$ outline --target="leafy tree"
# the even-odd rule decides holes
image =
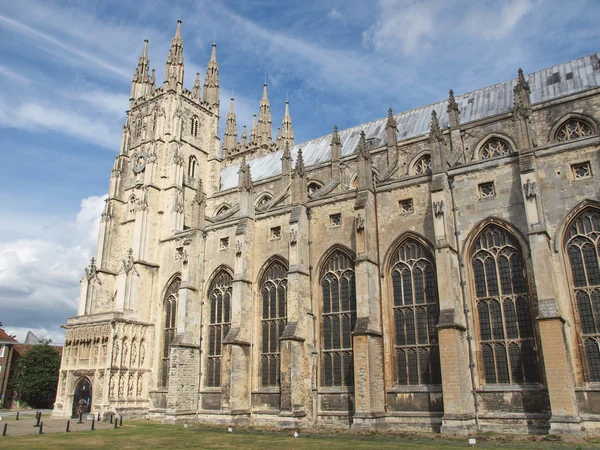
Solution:
[[[46,407],[51,406],[55,399],[58,382],[60,365],[60,353],[54,348],[46,343],[39,345],[35,345],[26,353],[16,361],[14,370],[11,377],[11,388],[15,390],[18,396],[19,400],[24,401],[32,407]]]

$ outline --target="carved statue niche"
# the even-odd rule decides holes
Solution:
[[[141,372],[139,375],[138,373],[137,386],[137,396],[140,397],[142,396],[143,388],[143,375]]]

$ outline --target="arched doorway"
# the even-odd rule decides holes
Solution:
[[[72,416],[73,418],[78,417],[80,413],[84,414],[89,413],[91,409],[92,391],[92,387],[89,379],[85,378],[81,378],[77,383],[74,394],[73,401]]]

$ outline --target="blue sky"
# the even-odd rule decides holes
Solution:
[[[204,75],[212,41],[216,34],[222,96],[221,104],[226,108],[234,91],[239,126],[250,125],[253,112],[257,111],[266,72],[274,124],[279,125],[288,95],[297,143],[330,133],[336,123],[341,129],[386,116],[388,106],[398,112],[444,99],[451,87],[457,95],[515,77],[518,66],[528,73],[600,50],[598,24],[600,4],[597,0],[482,0],[478,1],[424,0],[315,0],[293,1],[241,0],[192,0],[84,1],[23,0],[0,2],[0,205],[0,319],[6,329],[22,339],[28,328],[61,342],[63,334],[58,326],[77,311],[78,281],[86,264],[95,251],[97,223],[124,121],[131,81],[144,40],[148,37],[151,66],[157,70],[157,82],[162,82],[168,49],[181,11],[185,58],[185,86],[191,89],[196,71]]]

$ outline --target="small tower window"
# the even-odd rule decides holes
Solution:
[[[136,199],[135,195],[131,195],[129,199],[128,206],[128,215],[127,219],[130,220],[134,219],[136,210]]]
[[[506,140],[494,137],[485,142],[485,143],[481,148],[481,159],[486,159],[508,154],[512,151],[511,147]]]
[[[414,168],[414,174],[417,175],[421,175],[426,174],[428,175],[432,173],[431,166],[431,156],[428,154],[423,156],[415,163]]]
[[[195,172],[197,164],[197,160],[195,156],[190,156],[188,166],[188,177],[193,178],[195,177]]]
[[[578,119],[571,119],[562,124],[558,129],[556,133],[556,141],[566,141],[578,139],[590,136],[594,134],[593,128],[586,122],[582,120]]]
[[[196,137],[198,136],[199,124],[199,120],[197,116],[193,116],[195,117],[192,117],[191,122],[190,132],[192,136]]]
[[[140,118],[138,119],[137,119],[135,127],[135,135],[136,137],[140,137],[142,133],[142,119]]]

